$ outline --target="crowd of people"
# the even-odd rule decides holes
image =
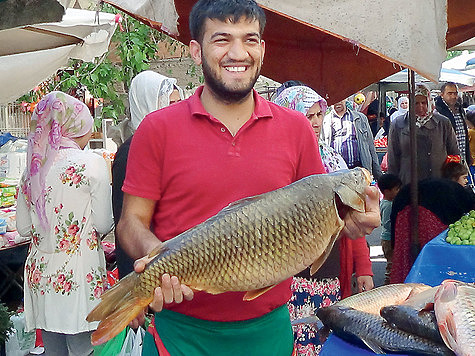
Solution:
[[[101,157],[84,149],[91,135],[93,120],[87,107],[80,101],[64,93],[52,91],[39,102],[33,115],[28,147],[28,167],[22,178],[17,210],[18,232],[33,239],[25,266],[25,315],[27,330],[41,329],[47,355],[88,355],[93,353],[89,336],[98,324],[85,322],[86,316],[99,302],[101,293],[107,288],[106,265],[99,237],[115,228],[116,256],[120,276],[144,270],[149,254],[164,242],[204,221],[234,201],[280,188],[309,175],[364,166],[380,186],[366,189],[366,213],[340,210],[345,227],[324,264],[313,276],[308,269],[277,285],[255,300],[243,301],[243,292],[229,292],[216,295],[190,289],[175,276],[164,274],[148,309],[155,314],[143,342],[143,355],[223,355],[233,350],[242,355],[316,355],[323,345],[317,324],[290,323],[314,314],[315,310],[348,296],[375,287],[366,236],[382,223],[381,243],[387,262],[385,283],[403,282],[415,257],[413,252],[475,206],[473,193],[465,188],[475,153],[475,116],[461,108],[457,101],[457,86],[453,83],[444,84],[434,104],[429,88],[422,84],[416,85],[415,100],[420,213],[423,221],[431,222],[414,246],[408,231],[409,207],[410,157],[408,99],[401,95],[393,114],[378,127],[346,99],[328,107],[327,100],[301,81],[289,80],[277,89],[272,101],[265,100],[253,88],[261,69],[265,52],[263,36],[266,20],[264,11],[253,0],[198,0],[190,14],[190,53],[193,61],[203,69],[204,83],[187,99],[175,80],[150,71],[141,72],[132,81],[129,92],[130,118],[120,124],[115,138],[119,146],[112,168],[112,190],[106,165]],[[376,133],[388,138],[387,162],[388,171],[383,173],[374,143]],[[144,322],[145,311],[129,325],[136,328]]]

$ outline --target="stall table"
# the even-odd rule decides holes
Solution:
[[[458,280],[469,283],[475,283],[475,246],[467,245],[451,245],[444,240],[447,236],[448,228],[426,244],[422,249],[405,281],[407,283],[424,283],[433,286],[439,285],[443,280],[448,279]]]
[[[432,286],[436,286],[446,279],[454,279],[469,283],[475,283],[475,246],[465,245],[452,245],[446,242],[447,229],[426,244],[422,249],[404,283],[424,283]],[[351,344],[332,334],[331,334],[325,343],[320,353],[321,356],[330,356],[334,355],[345,356],[365,356],[374,355],[374,353],[368,349]]]
[[[23,269],[26,259],[30,242],[26,241],[19,244],[12,246],[0,248],[0,299],[12,288],[17,288],[21,291],[23,291]]]

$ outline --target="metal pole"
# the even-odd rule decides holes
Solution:
[[[411,175],[410,189],[411,195],[411,219],[410,217],[411,225],[411,257],[414,262],[419,252],[418,221],[419,223],[418,214],[418,185],[417,162],[417,144],[416,133],[417,129],[415,111],[415,74],[413,70],[409,69],[408,73],[409,93],[409,129],[410,129]]]

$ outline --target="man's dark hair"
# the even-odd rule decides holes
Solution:
[[[402,186],[402,183],[399,177],[393,174],[387,173],[380,176],[377,181],[379,188],[382,193],[385,190],[390,190],[396,187],[398,187]]]
[[[198,41],[201,45],[203,38],[205,19],[216,19],[223,22],[228,20],[234,23],[238,22],[243,17],[249,20],[256,20],[259,22],[260,32],[260,36],[263,33],[266,22],[266,17],[262,8],[253,0],[199,0],[193,7],[189,16],[189,24],[191,39]]]
[[[444,93],[446,88],[449,86],[449,87],[453,87],[452,86],[458,89],[458,87],[456,83],[452,82],[447,82],[443,84],[442,85],[440,89],[442,94],[443,93]]]
[[[457,181],[462,175],[468,174],[468,170],[465,166],[464,164],[457,162],[448,162],[443,165],[442,170],[442,178],[444,178]]]

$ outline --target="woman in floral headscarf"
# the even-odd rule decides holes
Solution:
[[[26,326],[27,331],[41,328],[46,355],[69,355],[74,350],[74,355],[88,355],[92,353],[90,333],[97,328],[97,323],[88,323],[85,319],[88,313],[96,306],[107,283],[104,252],[101,247],[99,235],[109,232],[113,225],[109,176],[106,164],[102,157],[91,152],[83,151],[91,135],[93,120],[86,105],[78,100],[62,92],[51,92],[42,99],[36,107],[31,120],[31,131],[28,137],[27,167],[22,177],[17,205],[17,230],[23,236],[31,236],[32,242],[25,265],[24,280],[24,302]]]
[[[318,308],[332,304],[341,298],[351,295],[351,282],[352,274],[356,272],[358,291],[373,289],[372,271],[369,250],[364,237],[354,240],[344,237],[338,239],[327,260],[314,276],[310,276],[308,269],[294,277],[291,287],[293,294],[288,304],[291,320],[301,319],[313,315]],[[324,116],[327,109],[327,101],[310,88],[305,86],[293,86],[282,91],[273,101],[279,105],[299,111],[306,115],[310,121],[317,138],[323,163],[327,173],[333,172],[342,169],[347,169],[347,165],[340,155],[319,139]],[[323,342],[318,334],[317,325],[301,323],[294,326],[295,343],[298,355],[306,356],[319,354]]]

